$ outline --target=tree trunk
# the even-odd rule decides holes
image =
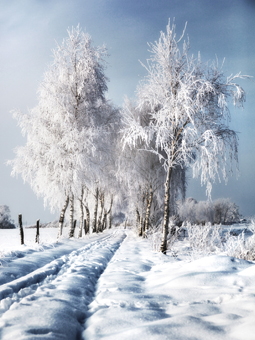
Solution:
[[[147,193],[149,192],[142,190],[142,207],[140,215],[140,221],[139,219],[140,224],[139,229],[139,236],[143,236],[144,234],[144,229],[145,219],[143,218],[144,214],[144,213],[146,202],[148,206],[148,197]]]
[[[82,189],[80,201],[80,211],[81,209],[80,215],[81,213],[80,218],[79,232],[78,237],[81,238],[82,236],[82,232],[83,226],[84,216],[83,201],[83,197],[84,191],[82,187]]]
[[[139,236],[142,236],[143,234],[144,226],[144,222],[142,217],[140,214],[140,219],[139,232]]]
[[[165,254],[166,254],[167,248],[167,238],[169,223],[169,216],[170,218],[169,210],[170,192],[170,183],[172,172],[172,167],[169,167],[168,169],[166,182],[165,185],[165,201],[164,218],[163,233],[163,237],[161,245],[161,252]]]
[[[150,184],[150,193],[149,197],[147,201],[147,205],[145,218],[144,227],[144,233],[143,235],[145,238],[146,232],[147,231],[149,227],[149,223],[150,211],[152,202],[153,194],[152,187]]]
[[[93,220],[93,232],[96,232],[97,230],[97,216],[98,204],[98,200],[99,192],[98,188],[96,188],[95,199],[94,217]]]
[[[74,237],[75,230],[77,222],[78,221],[74,220],[73,225],[73,232],[72,237]]]
[[[62,209],[60,216],[59,223],[59,227],[58,236],[59,238],[62,234],[62,232],[64,220],[65,213],[68,206],[69,201],[69,197],[67,194],[66,199],[66,200]]]
[[[86,212],[86,218],[87,216],[86,223],[86,227],[87,233],[90,233],[90,214],[88,206],[85,206]]]
[[[38,243],[39,245],[39,221],[41,220],[37,220],[36,229],[36,234],[35,243]]]
[[[84,229],[85,236],[87,233],[87,222],[85,218],[83,223]]]
[[[142,231],[140,227],[141,227],[140,220],[140,214],[137,206],[136,211],[136,229],[137,227],[139,231],[138,232],[138,236],[142,236]]]
[[[22,214],[19,214],[19,224],[20,230],[21,244],[22,246],[24,243],[24,234],[22,222]]]
[[[113,195],[111,195],[111,198],[110,207],[108,211],[104,211],[104,214],[102,224],[102,228],[103,230],[107,228],[107,217],[111,212],[113,201]]]
[[[69,235],[69,239],[70,238],[74,237],[75,230],[77,221],[75,219],[73,222],[73,226]]]
[[[102,231],[106,229],[107,229],[107,213],[105,209],[104,212],[102,223]]]
[[[109,218],[108,219],[109,225],[109,229],[111,229],[112,225],[112,213],[110,210]]]
[[[97,232],[102,232],[102,219],[104,208],[104,193],[100,193],[99,197],[100,203],[100,207],[101,207],[99,216],[98,221],[98,227]]]
[[[74,214],[74,195],[72,194],[70,198],[70,217],[69,234],[69,238],[73,237],[74,235],[74,220],[73,222]]]

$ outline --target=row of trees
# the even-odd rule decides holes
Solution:
[[[125,210],[136,212],[136,221],[140,226],[140,234],[147,231],[150,223],[157,223],[164,214],[164,227],[161,251],[166,253],[166,241],[170,216],[176,212],[176,200],[185,196],[186,184],[185,175],[188,167],[192,167],[194,176],[201,176],[201,182],[206,185],[208,196],[210,197],[212,182],[221,175],[226,179],[228,171],[227,167],[233,160],[237,162],[237,135],[228,125],[230,114],[227,103],[232,98],[234,105],[242,106],[245,96],[243,89],[236,82],[236,78],[244,78],[239,74],[226,78],[217,63],[203,64],[200,57],[194,58],[189,52],[189,43],[184,41],[180,48],[185,32],[177,39],[174,25],[168,23],[166,33],[161,32],[159,41],[149,45],[151,56],[146,66],[147,75],[137,90],[137,100],[133,102],[126,98],[122,109],[118,109],[106,98],[107,86],[107,79],[105,75],[105,59],[107,52],[105,48],[96,48],[92,46],[91,38],[78,27],[68,32],[68,37],[54,51],[54,60],[45,74],[44,80],[39,88],[39,104],[26,115],[16,111],[14,115],[27,139],[27,145],[16,148],[16,158],[11,162],[13,175],[20,174],[45,201],[53,210],[62,208],[59,226],[60,236],[67,206],[70,205],[70,236],[72,235],[74,215],[74,201],[79,202],[80,216],[80,230],[82,230],[85,210],[90,230],[97,231],[105,227],[105,222],[111,213],[113,198],[116,205]],[[89,217],[93,208],[93,218]],[[153,221],[149,218],[153,211]]]

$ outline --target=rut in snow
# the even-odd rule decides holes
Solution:
[[[87,314],[88,305],[92,301],[95,291],[95,287],[99,277],[105,269],[108,263],[126,236],[123,232],[117,233],[103,237],[96,241],[92,242],[81,248],[57,259],[46,265],[18,279],[1,286],[0,291],[0,339],[33,339],[41,336],[50,339],[79,339],[83,330],[83,324]],[[19,332],[22,328],[22,334]]]

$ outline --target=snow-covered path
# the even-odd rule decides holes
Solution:
[[[96,240],[91,242],[75,251],[70,252],[70,254],[58,257],[53,261],[17,279],[2,285],[0,289],[0,297],[1,301],[0,308],[0,339],[38,339],[42,338],[53,339],[79,339],[83,328],[83,323],[86,316],[87,306],[92,300],[95,292],[95,288],[97,280],[120,245],[126,235],[122,232],[116,232],[112,234],[99,236]]]
[[[209,340],[255,340],[255,263],[220,255],[204,257],[192,261],[180,250],[186,246],[179,243],[178,257],[152,252],[148,240],[137,238],[131,230],[115,229],[96,235],[92,235],[76,241],[62,239],[61,243],[52,248],[46,245],[43,250],[27,250],[23,248],[15,253],[1,258],[0,277],[0,339],[27,339],[83,339],[87,340],[102,339],[139,339]]]

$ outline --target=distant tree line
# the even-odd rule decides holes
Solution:
[[[240,221],[240,217],[239,208],[236,204],[225,198],[221,198],[214,201],[201,201],[197,202],[194,198],[188,198],[183,202],[179,202],[178,207],[178,217],[181,222],[188,222],[192,224],[205,224],[209,222],[212,224],[222,224],[224,225],[236,223]]]

